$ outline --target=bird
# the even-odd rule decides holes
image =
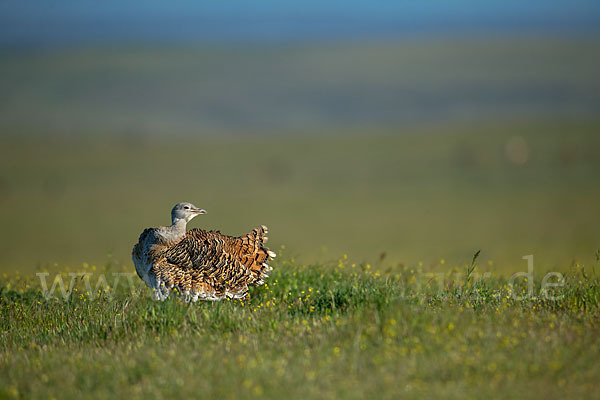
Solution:
[[[263,245],[267,240],[267,227],[263,225],[240,237],[224,235],[219,231],[207,231],[200,229],[186,230],[187,223],[197,216],[206,214],[205,210],[197,207],[188,202],[176,203],[171,212],[171,225],[144,229],[132,251],[132,258],[137,274],[152,291],[155,300],[166,300],[173,290],[186,302],[195,302],[199,300],[216,301],[226,298],[241,299],[247,297],[249,287],[263,285],[273,268],[267,263],[277,255]]]

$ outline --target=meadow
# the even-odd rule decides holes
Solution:
[[[367,264],[356,265],[344,257],[329,265],[297,265],[285,257],[275,264],[273,275],[266,285],[252,290],[250,299],[186,305],[175,297],[159,303],[149,299],[148,289],[140,285],[94,286],[101,273],[109,278],[114,270],[87,266],[83,271],[91,274],[91,295],[80,279],[66,299],[57,290],[46,299],[37,279],[15,275],[4,278],[0,292],[0,391],[2,398],[66,399],[71,398],[156,398],[189,397],[233,399],[238,398],[437,398],[595,398],[600,374],[599,319],[599,260],[589,268],[577,264],[567,271],[562,286],[541,290],[538,275],[533,295],[525,298],[528,283],[522,280],[507,283],[507,278],[495,275],[485,278],[478,274],[477,262],[433,276],[427,268],[399,267],[382,272]]]
[[[600,226],[598,173],[600,169],[599,66],[597,40],[526,37],[521,40],[491,38],[281,46],[122,47],[0,50],[0,215],[0,398],[286,398],[589,398],[598,397]],[[250,299],[188,305],[175,298],[156,303],[134,273],[129,254],[143,228],[167,224],[172,205],[187,200],[209,211],[188,225],[239,236],[260,224],[269,226],[269,246],[279,254],[267,285],[252,289]],[[512,274],[528,269],[527,256],[534,255],[533,279],[510,281]],[[49,296],[37,273],[45,274],[47,289],[61,276],[70,294],[63,296],[58,285]],[[543,290],[547,272],[559,272],[565,281],[550,280],[558,286]]]

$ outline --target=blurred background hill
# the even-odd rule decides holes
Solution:
[[[478,248],[497,270],[523,269],[522,255],[533,254],[543,267],[564,268],[573,260],[591,264],[600,242],[599,186],[596,182],[600,166],[600,5],[593,1],[476,2],[471,0],[406,2],[265,2],[179,2],[176,7],[162,2],[6,1],[0,3],[0,218],[0,271],[31,270],[45,265],[117,262],[129,263],[129,250],[144,227],[168,223],[170,207],[178,201],[190,201],[210,211],[191,225],[238,235],[263,222],[271,228],[272,247],[286,246],[286,252],[305,262],[333,259],[347,253],[358,262],[377,262],[385,252],[385,263],[462,264]]]

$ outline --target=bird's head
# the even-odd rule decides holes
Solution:
[[[182,202],[175,205],[171,211],[172,223],[175,224],[180,221],[185,221],[186,223],[198,215],[202,214],[206,214],[206,211],[197,207],[190,203],[186,202]]]

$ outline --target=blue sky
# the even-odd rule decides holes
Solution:
[[[489,30],[600,31],[600,0],[502,0],[413,0],[377,1],[371,0],[321,1],[313,0],[291,1],[279,0],[177,1],[169,2],[153,0],[136,1],[96,0],[0,0],[0,43],[22,43],[109,40],[160,40],[261,39],[274,40],[290,38],[312,38],[381,35],[397,35],[406,33],[435,34],[448,32]]]

